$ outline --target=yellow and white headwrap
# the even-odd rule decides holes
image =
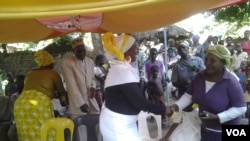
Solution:
[[[36,62],[38,66],[47,66],[53,63],[54,61],[53,57],[46,51],[44,50],[39,50],[34,54],[35,62]]]
[[[129,35],[123,34],[116,37],[112,32],[106,32],[102,37],[103,45],[105,49],[105,51],[115,58],[116,59],[123,61],[124,59],[124,53],[130,49],[135,42],[135,38]]]
[[[225,66],[230,70],[231,70],[232,64],[233,59],[232,58],[230,52],[226,47],[219,45],[213,45],[215,46],[211,46],[207,47],[206,52],[209,53],[213,54],[223,60],[225,60],[226,64]]]

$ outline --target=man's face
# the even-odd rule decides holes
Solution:
[[[232,43],[232,38],[227,38],[226,41],[228,45],[231,45]]]
[[[174,57],[175,54],[173,50],[168,50],[167,53],[169,57]]]
[[[169,47],[175,47],[175,40],[173,39],[169,39],[168,41]]]
[[[151,51],[150,52],[150,59],[151,61],[155,61],[157,56],[157,51],[155,50]]]
[[[183,57],[184,56],[186,56],[189,52],[189,48],[183,45],[180,45],[178,48],[178,54]]]
[[[83,60],[85,58],[86,54],[86,50],[84,45],[79,45],[81,46],[77,46],[74,50],[74,53],[77,58],[81,60]]]
[[[235,47],[237,51],[237,52],[241,52],[242,50],[242,48],[241,43],[237,43],[235,46]]]

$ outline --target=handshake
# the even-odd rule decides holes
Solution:
[[[171,117],[175,111],[179,111],[179,108],[177,104],[172,104],[174,105],[166,106],[166,111],[165,115],[169,117]]]
[[[220,122],[219,119],[218,115],[207,111],[203,111],[199,112],[199,118],[202,120],[218,120],[216,121]],[[179,110],[179,108],[177,104],[172,104],[174,105],[166,106],[166,111],[165,115],[169,117],[170,117],[175,113],[173,112],[178,112]],[[185,112],[185,109],[184,110]]]

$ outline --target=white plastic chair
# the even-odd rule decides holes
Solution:
[[[142,141],[159,141],[162,137],[162,132],[161,115],[154,115],[156,114],[141,111],[139,114],[138,119],[138,131],[142,139]],[[156,120],[157,128],[157,136],[153,138],[150,137],[149,128],[148,129],[147,119],[149,118],[152,117]]]

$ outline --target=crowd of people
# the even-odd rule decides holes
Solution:
[[[141,141],[137,128],[137,119],[140,111],[145,111],[161,115],[163,120],[167,117],[172,117],[174,123],[170,131],[160,140],[177,141],[182,140],[193,130],[195,134],[192,139],[204,141],[221,141],[221,125],[237,125],[241,124],[241,118],[246,111],[246,101],[244,96],[247,91],[247,85],[246,80],[249,73],[247,67],[247,61],[250,54],[250,31],[246,30],[244,34],[244,41],[238,42],[234,42],[233,37],[227,37],[224,44],[218,37],[210,36],[202,43],[199,42],[199,35],[193,35],[190,40],[183,40],[178,42],[173,38],[169,38],[166,45],[160,42],[159,37],[153,37],[151,43],[145,39],[140,41],[131,35],[123,34],[118,35],[108,32],[102,35],[102,41],[105,54],[99,54],[93,59],[89,58],[82,38],[76,38],[72,40],[72,48],[73,54],[64,59],[62,63],[62,75],[53,70],[54,62],[53,58],[46,50],[40,50],[34,53],[34,58],[38,67],[29,71],[26,76],[19,76],[21,83],[14,83],[14,76],[8,72],[7,77],[9,82],[5,89],[6,96],[11,97],[15,94],[17,98],[14,105],[14,119],[19,141],[34,140],[40,140],[40,129],[43,122],[48,119],[56,117],[51,100],[58,97],[67,103],[68,117],[73,120],[80,116],[91,114],[100,114],[100,130],[104,141],[119,141],[126,140],[128,136],[132,141]],[[181,129],[188,124],[194,125],[195,129],[185,132]],[[166,99],[170,96],[177,101],[171,105]],[[52,140],[55,138],[55,133],[51,132],[48,137]],[[198,104],[198,111],[190,107],[194,104]],[[175,137],[179,134],[183,134],[182,139]],[[86,132],[85,128],[80,128],[80,132]],[[180,122],[185,122],[185,124],[180,124]]]

